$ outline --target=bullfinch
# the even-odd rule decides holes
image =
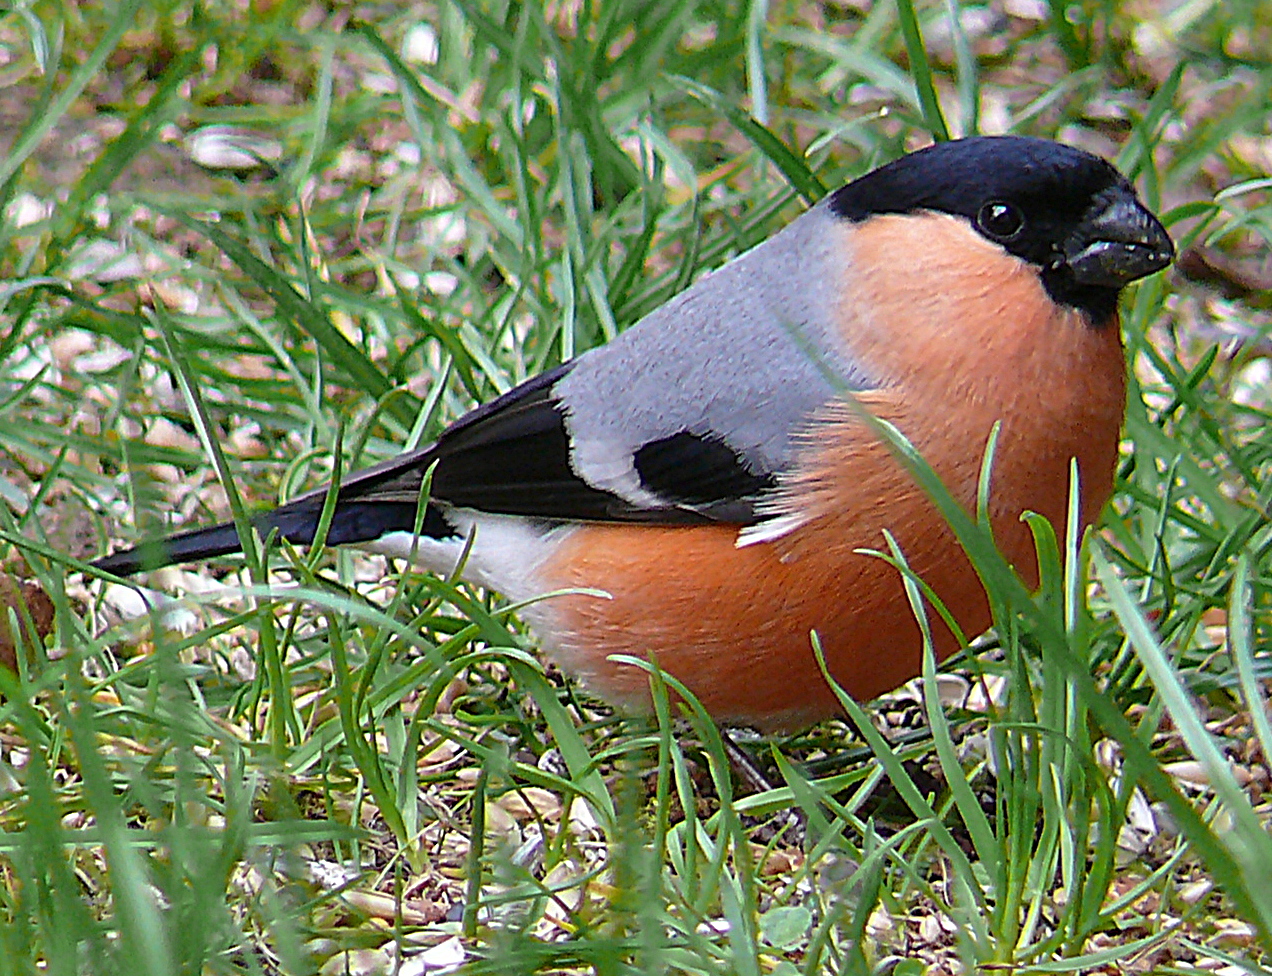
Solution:
[[[518,601],[568,591],[530,604],[523,613],[553,658],[608,701],[639,708],[648,698],[647,674],[612,655],[648,657],[687,685],[717,720],[774,729],[802,726],[837,712],[837,698],[820,671],[809,636],[817,631],[830,675],[855,698],[867,699],[907,681],[920,669],[921,638],[897,568],[860,550],[885,548],[885,530],[967,634],[990,624],[988,601],[964,551],[934,506],[861,415],[860,408],[899,427],[969,512],[974,509],[987,438],[999,424],[989,503],[990,522],[1001,551],[1030,585],[1037,585],[1031,533],[1020,515],[1032,511],[1063,525],[1073,459],[1079,468],[1081,520],[1095,519],[1111,491],[1126,392],[1117,303],[1123,285],[1167,267],[1174,249],[1165,229],[1113,165],[1082,150],[1036,138],[980,137],[938,144],[899,158],[830,194],[774,236],[704,277],[610,342],[544,373],[458,419],[433,444],[357,472],[340,485],[326,541],[404,558],[446,575],[461,563],[463,577]],[[96,568],[120,575],[234,552],[241,546],[233,523],[183,533],[97,560]],[[302,545],[313,541],[327,492],[321,488],[254,518],[255,529]],[[957,649],[954,635],[937,621],[933,640],[942,658]],[[420,513],[421,487],[431,469],[431,494]]]

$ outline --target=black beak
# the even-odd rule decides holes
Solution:
[[[1118,289],[1130,282],[1162,270],[1174,259],[1174,245],[1163,225],[1138,199],[1129,187],[1117,187],[1102,196],[1078,228],[1062,245],[1063,263],[1070,271],[1074,280],[1080,284]]]

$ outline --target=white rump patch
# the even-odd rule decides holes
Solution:
[[[540,583],[539,570],[545,561],[574,529],[571,525],[553,524],[518,516],[488,514],[469,509],[443,509],[446,519],[457,528],[457,536],[440,539],[414,536],[408,532],[389,533],[374,542],[360,543],[357,548],[395,558],[407,559],[440,575],[452,575],[463,556],[470,536],[474,539],[461,575],[468,581],[499,591],[514,601],[526,600],[540,595],[548,588]]]

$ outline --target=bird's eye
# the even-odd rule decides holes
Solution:
[[[1007,241],[1016,237],[1024,227],[1025,221],[1024,216],[1020,209],[1011,203],[1000,201],[991,201],[982,206],[976,217],[977,227],[981,232],[998,241]]]

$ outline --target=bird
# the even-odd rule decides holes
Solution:
[[[775,731],[797,729],[842,712],[812,645],[815,631],[833,682],[861,702],[897,687],[921,671],[922,636],[897,567],[876,555],[889,535],[965,634],[980,634],[992,624],[987,597],[954,532],[861,411],[892,424],[916,447],[958,502],[974,513],[987,441],[997,431],[987,513],[998,548],[1029,587],[1038,583],[1028,511],[1064,525],[1073,461],[1079,471],[1081,523],[1092,523],[1111,494],[1127,391],[1118,306],[1123,286],[1168,267],[1175,250],[1167,230],[1114,165],[1080,148],[1031,136],[982,136],[942,142],[905,154],[832,192],[763,242],[706,275],[609,342],[530,379],[454,421],[432,444],[353,473],[338,488],[325,542],[403,558],[441,574],[453,573],[525,605],[521,613],[551,659],[621,710],[649,708],[649,675],[619,655],[647,659],[686,685],[716,721]],[[183,532],[101,558],[92,565],[118,577],[240,550],[234,523]],[[320,488],[252,518],[255,531],[302,545],[313,542],[328,489]],[[940,660],[960,647],[952,631],[936,619],[930,637]]]

